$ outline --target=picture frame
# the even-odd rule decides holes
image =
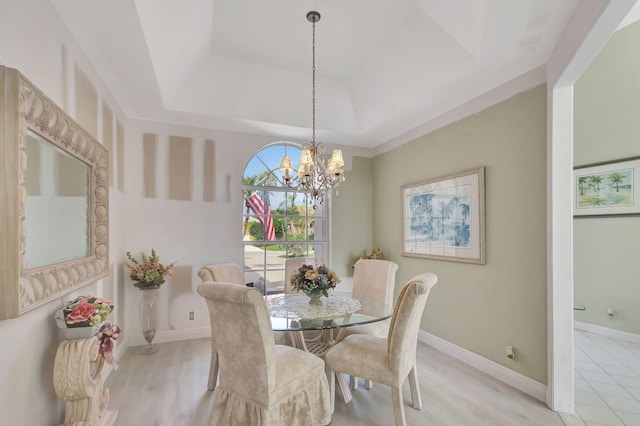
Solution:
[[[624,215],[640,215],[640,157],[629,158],[575,167],[573,173],[574,196],[573,209],[573,217],[598,217]]]
[[[485,264],[485,185],[484,181],[485,167],[476,168],[445,176],[402,186],[403,220],[402,229],[403,247],[402,256],[417,257],[480,264]]]

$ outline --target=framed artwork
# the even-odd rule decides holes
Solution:
[[[589,216],[634,215],[640,214],[640,157],[630,159],[620,160],[577,167],[574,171],[574,201],[573,205],[574,217]]]
[[[484,244],[485,232],[484,215],[485,209],[484,186],[484,166],[451,175],[436,178],[422,182],[402,186],[403,218],[403,256],[409,256],[481,264],[485,264]]]

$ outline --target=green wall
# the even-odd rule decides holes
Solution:
[[[574,162],[576,166],[640,155],[640,23],[635,23],[617,31],[574,86]],[[637,306],[640,296],[640,263],[637,259],[640,230],[640,217],[619,217],[606,218],[574,218],[574,301],[576,305],[585,305],[587,309],[573,314],[576,320],[640,335],[640,311]],[[607,307],[613,307],[615,314],[613,318],[608,318]]]
[[[341,184],[337,195],[333,195],[331,200],[332,206],[331,236],[332,240],[331,251],[331,266],[340,277],[348,277],[353,275],[351,266],[356,257],[364,250],[371,251],[373,238],[372,231],[373,227],[372,223],[373,191],[372,183],[373,177],[373,160],[361,157],[353,157],[352,170],[345,174],[346,181]]]
[[[374,158],[373,167],[373,243],[384,251],[386,258],[398,262],[396,294],[409,278],[424,271],[438,274],[439,282],[430,295],[421,326],[424,330],[461,347],[485,357],[543,383],[547,382],[547,347],[546,180],[546,86],[540,86],[415,140]],[[486,211],[486,265],[481,265],[407,257],[403,257],[401,241],[402,209],[400,186],[485,165]],[[505,352],[506,345],[514,346],[519,354],[516,362],[507,358]]]

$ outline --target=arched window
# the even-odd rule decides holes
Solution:
[[[283,155],[289,155],[293,164],[299,164],[301,149],[293,144],[278,144],[266,147],[260,151],[248,162],[243,175],[243,251],[245,280],[252,283],[266,294],[282,292],[284,288],[285,259],[293,257],[314,258],[318,260],[326,261],[327,254],[328,224],[326,203],[314,209],[311,201],[302,193],[295,194],[283,185],[282,174],[278,168]]]

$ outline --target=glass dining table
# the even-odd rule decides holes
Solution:
[[[309,297],[300,293],[266,295],[265,299],[271,319],[272,331],[282,331],[287,332],[293,346],[322,357],[337,343],[345,337],[346,331],[349,327],[367,324],[385,320],[391,317],[393,308],[380,301],[363,297],[356,298],[347,292],[333,292],[327,297],[323,297],[320,304],[312,304]],[[351,392],[343,374],[336,374],[337,384],[346,404],[351,400]]]

